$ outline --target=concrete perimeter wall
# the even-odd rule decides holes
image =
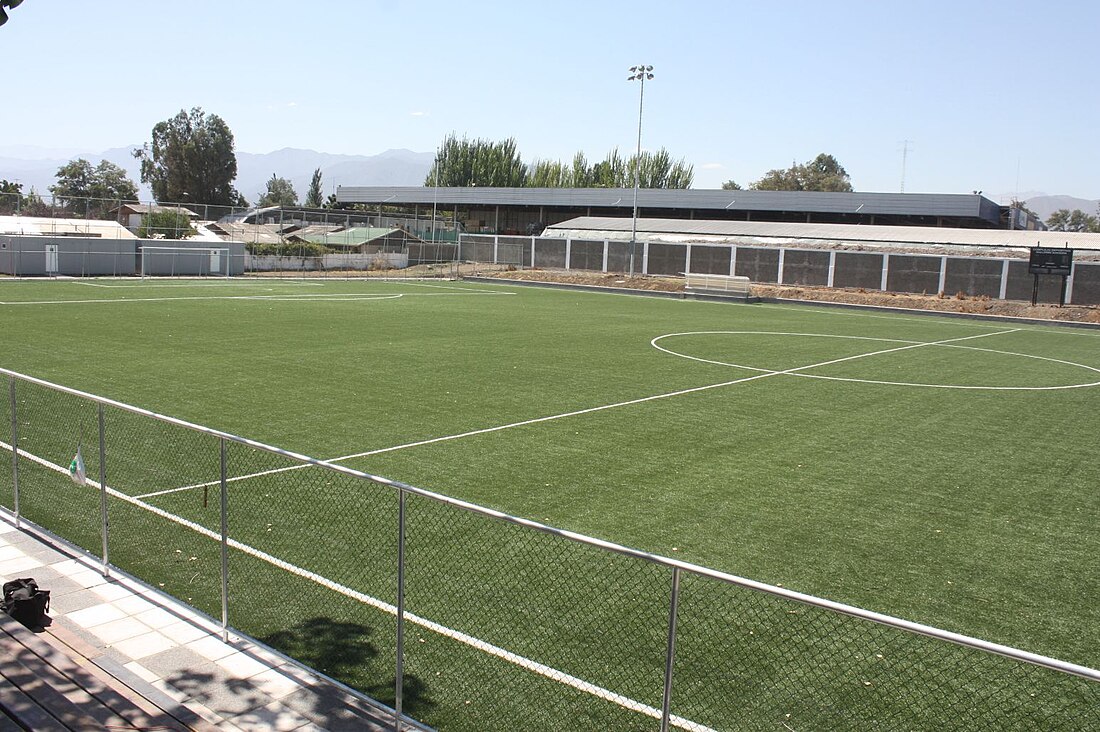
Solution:
[[[118,276],[133,275],[136,270],[136,240],[68,237],[0,235],[0,273],[15,276],[38,276],[55,275],[78,276]]]
[[[865,289],[875,291],[956,295],[1030,301],[1035,278],[1027,272],[1027,260],[972,256],[932,255],[745,246],[659,242],[638,242],[634,254],[633,270],[642,274],[678,276],[687,272],[738,275],[759,283]],[[631,268],[630,244],[622,241],[476,235],[461,236],[459,258],[466,261],[539,268],[611,272],[628,272]],[[1067,304],[1100,305],[1100,263],[1075,262],[1073,273],[1067,283]],[[1059,299],[1062,283],[1060,276],[1042,276],[1039,280],[1039,302],[1056,303]]]
[[[142,272],[141,259],[145,258],[145,273],[152,275],[190,275],[225,274],[238,275],[244,272],[244,244],[237,242],[194,242],[174,240],[112,239],[90,237],[0,235],[0,274],[15,276],[133,276]],[[142,254],[142,247],[171,247],[181,250],[174,253],[153,249]],[[209,253],[211,249],[220,250],[215,270],[211,270],[215,257]]]

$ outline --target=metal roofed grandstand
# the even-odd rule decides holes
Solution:
[[[889,246],[949,246],[1023,248],[1035,246],[1056,247],[1068,246],[1080,250],[1100,250],[1100,234],[1044,231],[967,229],[963,228],[760,222],[670,219],[639,219],[638,224],[638,238],[669,241],[762,244],[818,243],[827,245],[858,244]],[[615,217],[579,217],[547,227],[542,237],[605,239],[630,239],[631,220]]]
[[[667,189],[643,189],[638,192],[638,206],[649,215],[684,218],[799,221],[807,223],[864,223],[948,225],[970,228],[1009,228],[1004,208],[979,194],[939,194],[784,191]],[[596,212],[628,212],[632,207],[633,189],[586,188],[378,187],[339,186],[336,193],[338,202],[395,206],[437,206],[444,209],[462,208],[521,207],[544,209],[547,220],[559,221],[576,215],[578,209],[589,216]],[[554,217],[554,209],[569,210],[571,214]]]

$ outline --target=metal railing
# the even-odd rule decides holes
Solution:
[[[0,418],[11,432],[0,448],[0,505],[101,557],[104,575],[117,566],[220,620],[223,633],[245,633],[394,708],[396,729],[409,717],[446,729],[906,729],[1083,729],[1100,727],[1100,671],[765,584],[569,532],[0,368],[7,382]],[[81,455],[85,478],[74,485],[75,454]]]

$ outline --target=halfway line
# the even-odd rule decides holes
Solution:
[[[1012,333],[1020,329],[1012,329],[1003,331],[942,340],[933,342],[913,343],[893,348],[845,357],[779,371],[761,373],[733,380],[629,400],[506,424],[356,453],[320,461],[324,463],[336,464],[349,460],[491,433],[536,424],[695,393],[781,375],[795,374],[803,371],[858,359],[908,350]],[[230,478],[226,482],[233,482],[303,469],[310,466],[306,463]],[[139,499],[219,485],[220,480],[169,489],[138,495]]]

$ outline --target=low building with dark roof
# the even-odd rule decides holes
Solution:
[[[1041,229],[1038,219],[1017,208],[1002,206],[979,194],[942,194],[727,190],[641,189],[637,196],[640,218],[693,219],[966,228],[977,229]],[[438,211],[451,212],[471,233],[538,234],[547,226],[580,216],[632,217],[634,202],[634,189],[586,188],[379,187],[339,186],[336,193],[338,203],[402,208],[416,215]]]
[[[152,204],[124,203],[111,212],[116,214],[116,220],[121,224],[132,230],[140,229],[144,215],[152,213],[174,212],[181,214],[193,221],[198,218],[198,214],[190,209],[179,206],[164,206]]]

